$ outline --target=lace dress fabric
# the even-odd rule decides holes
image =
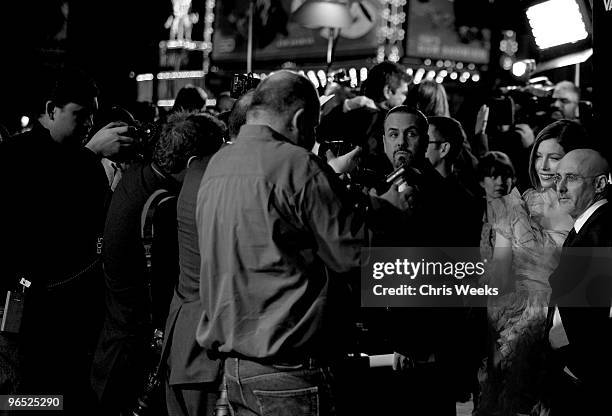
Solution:
[[[498,233],[511,242],[512,262],[510,277],[514,283],[514,290],[489,300],[488,313],[491,341],[489,357],[479,376],[481,383],[481,393],[475,415],[508,415],[529,414],[537,402],[538,383],[542,379],[544,369],[542,365],[546,347],[543,341],[550,294],[549,276],[558,265],[560,250],[572,224],[569,216],[560,215],[554,190],[538,191],[531,189],[521,196],[515,188],[509,195],[489,202],[487,208],[487,223],[483,228],[481,253],[491,260],[492,252],[490,240],[484,241],[486,228],[489,235]]]

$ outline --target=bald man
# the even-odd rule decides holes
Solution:
[[[558,166],[555,179],[560,206],[566,210],[576,222],[565,241],[559,265],[549,279],[553,290],[551,298],[551,311],[548,328],[549,342],[560,364],[552,392],[553,401],[551,415],[600,414],[611,414],[609,393],[612,389],[612,382],[610,378],[612,349],[611,335],[612,329],[610,317],[612,270],[601,276],[601,266],[594,275],[590,272],[593,258],[585,253],[586,248],[612,247],[612,212],[606,196],[610,168],[606,160],[596,150],[579,149],[567,153]],[[581,287],[585,287],[586,298],[592,304],[588,305],[575,296]],[[612,254],[606,254],[606,258],[612,258]],[[597,299],[593,305],[593,293]],[[598,257],[602,249],[597,249]],[[580,247],[579,251],[570,248]]]
[[[337,275],[358,269],[360,249],[363,243],[362,221],[342,199],[336,176],[328,165],[311,152],[319,119],[318,94],[309,79],[289,71],[280,71],[263,80],[254,92],[246,119],[233,145],[221,149],[211,160],[199,188],[196,212],[201,262],[199,287],[204,310],[195,335],[201,346],[224,359],[229,401],[236,415],[294,415],[331,414],[333,407],[331,394],[329,365],[343,343],[343,325],[338,325],[339,305],[346,305],[346,280],[339,280]]]

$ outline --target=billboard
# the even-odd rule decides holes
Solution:
[[[268,60],[311,58],[325,60],[328,38],[326,29],[306,29],[292,19],[292,14],[303,4],[305,0],[265,0],[255,2],[255,10],[253,24],[254,58],[259,61]],[[218,1],[215,16],[215,31],[213,37],[213,46],[212,57],[215,62],[246,60],[248,36],[248,14],[249,0],[230,0],[226,1]],[[353,21],[350,27],[341,31],[335,51],[337,57],[375,55],[377,46],[377,31],[381,18],[382,5],[381,0],[363,0],[354,2],[349,5]]]
[[[484,64],[488,63],[490,51],[490,30],[482,27],[470,26],[461,22],[457,22],[455,8],[456,2],[449,0],[431,0],[424,2],[417,0],[410,0],[409,5],[406,56],[470,62]],[[472,13],[478,13],[477,9]]]

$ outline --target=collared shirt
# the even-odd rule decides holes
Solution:
[[[342,310],[347,310],[346,281],[329,272],[342,273],[356,270],[363,241],[362,221],[340,197],[341,188],[330,168],[314,154],[294,144],[268,127],[259,125],[244,125],[234,145],[223,148],[214,155],[200,184],[196,212],[201,260],[200,277],[200,291],[203,307],[203,314],[195,336],[202,347],[227,354],[261,359],[294,355],[320,355],[339,344],[331,338],[341,336],[334,321]]]
[[[553,323],[549,333],[549,340],[550,344],[553,349],[558,349],[570,344],[562,322],[558,307],[555,306],[555,309],[553,319]],[[598,208],[609,202],[605,198],[594,203],[577,218],[574,224],[574,229],[577,235],[583,226]],[[612,307],[611,309],[610,315],[612,318]]]
[[[579,233],[582,227],[588,220],[597,209],[608,202],[605,198],[594,203],[577,218],[574,224],[574,229],[577,234]]]

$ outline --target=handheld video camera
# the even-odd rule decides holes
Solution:
[[[230,96],[233,98],[238,99],[247,92],[257,87],[262,80],[256,77],[255,77],[253,73],[247,74],[234,74],[233,77],[230,90]]]

